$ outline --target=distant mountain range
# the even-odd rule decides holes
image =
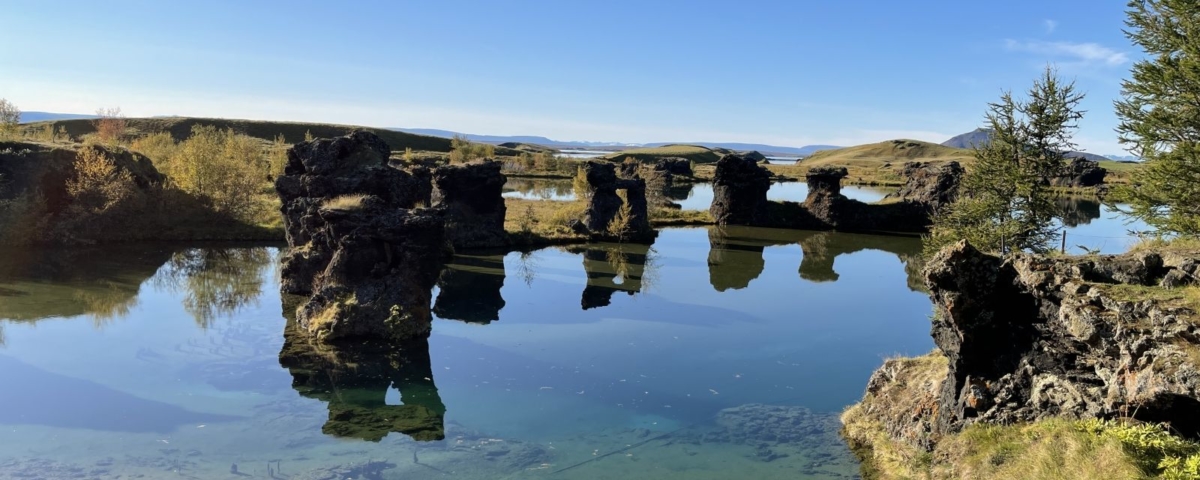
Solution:
[[[758,151],[766,155],[799,156],[806,156],[818,151],[836,149],[841,147],[829,145],[812,145],[800,147],[793,147],[746,143],[716,142],[659,142],[639,144],[631,143],[579,141],[561,141],[539,136],[501,136],[468,134],[446,130],[415,128],[391,128],[396,131],[449,138],[456,136],[463,136],[473,142],[497,144],[512,142],[534,144],[562,149],[593,149],[616,150],[639,147],[658,147],[675,144],[696,145],[712,148],[722,148],[741,151]]]
[[[983,128],[977,128],[975,130],[955,136],[944,142],[941,145],[954,148],[969,149],[974,149],[977,145],[982,146],[987,145],[991,139],[991,129]],[[1110,160],[1125,161],[1141,161],[1137,157],[1125,156],[1100,155],[1091,153],[1076,151],[1068,151],[1064,155],[1069,158],[1080,157],[1092,161]]]

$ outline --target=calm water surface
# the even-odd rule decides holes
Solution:
[[[576,199],[571,180],[565,179],[544,179],[510,178],[506,184],[503,196],[510,198],[541,200],[571,201]],[[683,210],[707,210],[711,204],[713,197],[712,185],[707,183],[681,184],[672,189],[668,196],[673,201],[681,205]],[[768,191],[769,200],[803,202],[808,194],[807,184],[803,182],[776,182]],[[866,202],[875,202],[881,200],[888,194],[898,189],[887,187],[847,186],[842,188],[842,194],[850,198]]]
[[[9,252],[0,261],[0,477],[61,478],[238,478],[344,478],[377,472],[383,478],[852,478],[858,467],[837,435],[837,413],[860,397],[868,377],[886,355],[921,354],[933,348],[928,333],[929,299],[913,287],[919,240],[912,238],[746,228],[664,229],[653,245],[596,244],[501,255],[459,255],[446,269],[434,294],[434,329],[428,343],[382,354],[362,354],[350,361],[314,351],[296,354],[276,281],[277,249],[260,247],[196,248],[126,247],[61,253]]]

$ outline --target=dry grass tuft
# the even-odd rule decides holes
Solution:
[[[358,194],[351,194],[347,195],[343,195],[327,200],[322,204],[322,208],[333,210],[356,210],[362,208],[368,195]]]

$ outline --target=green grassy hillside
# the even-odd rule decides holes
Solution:
[[[450,139],[359,126],[288,122],[180,117],[160,117],[156,118],[127,118],[128,135],[136,137],[161,132],[168,132],[179,142],[190,136],[193,125],[212,125],[222,129],[228,128],[245,135],[270,141],[282,133],[287,143],[297,143],[303,141],[307,132],[318,139],[341,136],[358,129],[369,130],[380,136],[393,150],[402,151],[406,148],[421,151],[449,152],[451,148]],[[59,120],[57,121],[39,122],[23,125],[24,129],[31,131],[43,128],[47,124],[52,124],[55,129],[61,127],[73,138],[78,140],[95,132],[95,128],[91,120]]]
[[[622,160],[628,157],[635,158],[640,161],[653,161],[658,159],[671,157],[686,158],[698,164],[715,163],[723,153],[706,147],[691,145],[667,145],[662,147],[643,148],[619,151],[600,158],[611,160]]]
[[[972,150],[953,148],[932,143],[914,140],[900,139],[876,143],[816,152],[802,161],[802,165],[810,166],[833,165],[856,166],[877,166],[886,163],[917,161],[949,161],[953,160],[969,162],[975,157]]]

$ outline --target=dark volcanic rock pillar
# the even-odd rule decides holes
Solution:
[[[432,173],[432,198],[435,205],[446,211],[446,236],[455,248],[473,248],[503,246],[507,244],[508,238],[504,228],[506,208],[502,194],[506,178],[501,171],[501,164],[492,160],[440,167]]]
[[[768,204],[766,194],[770,187],[770,172],[752,160],[729,154],[722,157],[717,163],[713,182],[714,198],[710,208],[710,213],[718,225],[762,225],[766,220]]]
[[[649,222],[646,197],[646,183],[635,175],[630,178],[618,178],[615,165],[609,162],[587,161],[583,165],[585,176],[592,193],[584,214],[583,224],[594,238],[642,241],[652,240],[656,235]],[[608,230],[625,206],[628,207],[626,218],[627,224],[623,235],[614,235]]]
[[[935,213],[956,199],[960,183],[964,174],[964,170],[958,162],[949,162],[937,164],[916,162],[908,162],[903,165],[902,175],[906,180],[905,185],[897,192],[888,195],[887,197],[918,204],[924,207],[931,213]]]
[[[290,250],[283,261],[281,289],[286,293],[311,295],[297,310],[299,326],[315,338],[328,342],[353,337],[361,337],[400,341],[428,335],[430,328],[430,297],[446,248],[443,220],[438,210],[410,208],[424,201],[429,187],[410,174],[387,166],[389,147],[371,132],[356,132],[348,136],[301,143],[289,149],[285,173],[276,180]]]

